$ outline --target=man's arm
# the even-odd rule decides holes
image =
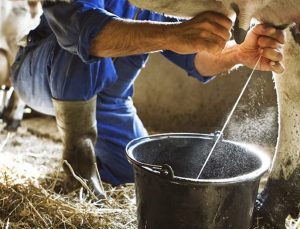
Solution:
[[[240,45],[235,44],[235,42],[228,42],[228,43],[220,55],[215,55],[205,52],[199,52],[195,58],[195,65],[200,74],[204,76],[209,76],[218,74],[229,70],[237,64],[241,64],[250,68],[253,68],[261,55],[262,57],[257,69],[264,71],[273,71],[277,73],[282,73],[284,69],[280,61],[282,60],[282,46],[284,43],[285,39],[283,31],[263,25],[258,25],[248,32],[248,34],[244,42]]]
[[[45,16],[61,47],[66,50],[79,56],[84,62],[89,63],[99,60],[102,57],[114,57],[125,56],[168,49],[181,54],[194,53],[204,50],[208,52],[217,53],[221,51],[230,37],[230,31],[232,24],[231,20],[225,16],[218,13],[207,12],[203,13],[188,21],[180,23],[176,22],[172,23],[166,22],[135,21],[121,18],[105,10],[103,1],[72,0],[71,3],[60,2],[58,3],[46,2],[42,5]]]
[[[230,30],[232,23],[228,18],[220,14],[208,12],[199,15],[188,21],[180,23],[172,23],[141,21],[126,20],[118,18],[111,20],[104,28],[93,40],[91,44],[90,53],[92,56],[103,57],[114,57],[131,55],[162,50],[170,50],[180,54],[186,54],[199,52],[200,50],[212,53],[217,53],[221,51],[230,37]]]

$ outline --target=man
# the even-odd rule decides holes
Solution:
[[[58,126],[63,135],[63,159],[69,163],[77,174],[89,181],[98,196],[103,195],[100,178],[97,173],[95,154],[97,159],[97,164],[102,180],[117,185],[133,181],[133,171],[125,157],[125,146],[131,139],[148,135],[137,115],[131,99],[134,81],[147,60],[149,52],[159,51],[171,61],[186,70],[188,74],[203,82],[207,82],[211,76],[227,70],[240,63],[253,68],[260,55],[262,56],[258,69],[268,71],[283,72],[283,67],[280,62],[282,58],[280,48],[284,42],[284,36],[281,31],[262,25],[257,26],[248,34],[244,43],[240,45],[228,44],[232,24],[231,20],[220,14],[207,12],[185,22],[134,7],[126,0],[74,0],[70,3],[45,3],[43,7],[44,15],[38,28],[29,34],[27,47],[21,49],[14,67],[13,83],[16,89],[27,104],[39,111],[56,116]],[[74,183],[69,168],[65,165],[67,187],[71,188]]]

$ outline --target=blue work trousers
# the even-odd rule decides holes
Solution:
[[[24,102],[37,111],[50,115],[55,115],[51,98],[60,100],[75,101],[88,100],[97,94],[97,112],[96,116],[97,120],[98,136],[95,149],[97,157],[98,167],[102,180],[113,185],[117,185],[134,181],[132,167],[126,159],[125,148],[128,142],[133,139],[138,137],[147,136],[147,132],[144,127],[137,114],[131,98],[133,83],[140,70],[140,66],[135,66],[136,62],[143,64],[147,57],[145,54],[138,57],[120,58],[116,60],[109,58],[105,58],[91,64],[84,63],[78,56],[66,51],[59,46],[54,34],[36,44],[29,44],[27,47],[20,50],[15,63],[12,81],[15,89],[19,94]],[[131,64],[133,59],[135,58],[135,64]]]

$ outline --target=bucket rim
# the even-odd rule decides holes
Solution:
[[[261,166],[253,171],[242,175],[228,178],[216,179],[203,179],[189,178],[178,176],[165,176],[161,173],[161,169],[162,165],[153,165],[137,161],[133,156],[133,149],[142,144],[148,142],[165,139],[172,138],[185,138],[189,137],[192,138],[207,139],[212,140],[215,138],[215,134],[189,133],[164,133],[162,134],[157,134],[151,135],[144,137],[137,138],[129,142],[126,147],[126,155],[129,162],[133,165],[141,169],[151,173],[166,177],[172,182],[184,184],[184,183],[200,185],[205,184],[213,184],[217,185],[239,183],[243,182],[247,182],[259,179],[270,167],[271,163],[271,158],[263,150],[256,146],[252,144],[232,141],[228,140],[221,140],[219,141],[224,142],[237,145],[247,149],[257,156],[261,163]]]

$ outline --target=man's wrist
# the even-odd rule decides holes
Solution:
[[[174,23],[170,24],[167,24],[163,25],[163,29],[161,33],[157,35],[160,37],[161,41],[162,49],[167,50],[173,51],[176,50],[176,46],[178,46],[178,36],[177,29],[178,23]]]
[[[225,72],[231,69],[238,64],[240,64],[239,51],[239,46],[233,42],[228,42],[228,43],[220,55],[216,55],[205,52],[201,52],[197,54],[195,58],[195,64],[196,68],[198,71],[202,76],[208,76],[220,74],[220,73]]]
[[[223,51],[221,55],[221,58],[227,60],[226,63],[227,61],[228,68],[231,68],[235,66],[236,65],[241,63],[239,53],[239,46],[236,42],[232,40],[232,41],[227,42],[227,44]]]

